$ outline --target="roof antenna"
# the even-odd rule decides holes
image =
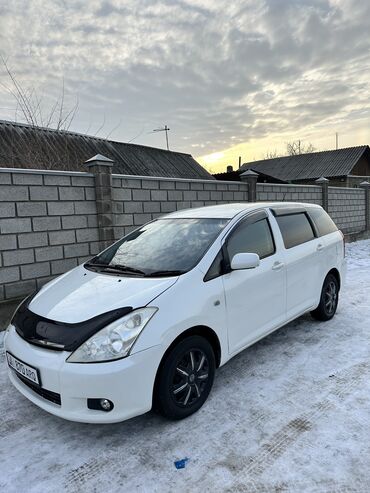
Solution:
[[[338,132],[335,133],[336,139],[336,150],[338,150]]]
[[[166,138],[167,150],[169,150],[168,132],[171,129],[166,125],[162,128],[154,129],[153,132],[158,132],[165,131],[166,135]]]

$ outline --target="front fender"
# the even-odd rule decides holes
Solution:
[[[229,353],[228,349],[225,300],[222,279],[221,277],[203,283],[204,274],[198,271],[196,277],[187,275],[182,276],[176,284],[157,298],[151,305],[158,307],[158,311],[150,321],[138,338],[132,350],[132,354],[158,345],[162,347],[163,354],[176,338],[188,329],[198,326],[207,326],[214,331],[219,340],[221,351],[221,364],[227,361]]]

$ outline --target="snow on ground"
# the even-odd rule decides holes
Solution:
[[[317,323],[307,315],[279,330],[236,357],[217,372],[214,388],[206,405],[195,415],[181,422],[169,422],[151,413],[120,424],[110,425],[87,425],[68,422],[50,415],[36,407],[13,389],[6,376],[4,350],[0,348],[0,492],[92,492],[96,491],[191,492],[201,491],[224,492],[246,491],[251,492],[370,492],[370,239],[347,245],[348,275],[336,317],[328,323]],[[185,469],[176,470],[172,461],[190,457]]]

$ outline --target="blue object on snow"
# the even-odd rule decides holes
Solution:
[[[179,460],[174,462],[174,464],[176,468],[176,469],[180,469],[185,468],[186,463],[189,459],[190,458],[185,458],[181,460]]]

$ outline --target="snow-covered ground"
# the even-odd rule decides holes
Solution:
[[[151,413],[123,423],[114,425],[86,425],[68,422],[50,415],[34,406],[11,387],[6,375],[3,349],[0,341],[0,491],[18,493],[119,491],[172,492],[223,491],[272,492],[370,492],[370,239],[347,245],[348,275],[336,317],[328,323],[317,323],[307,315],[292,323],[240,354],[217,372],[215,386],[207,403],[197,414],[181,422],[169,422]],[[173,461],[186,457],[190,459],[185,468],[177,471]]]

